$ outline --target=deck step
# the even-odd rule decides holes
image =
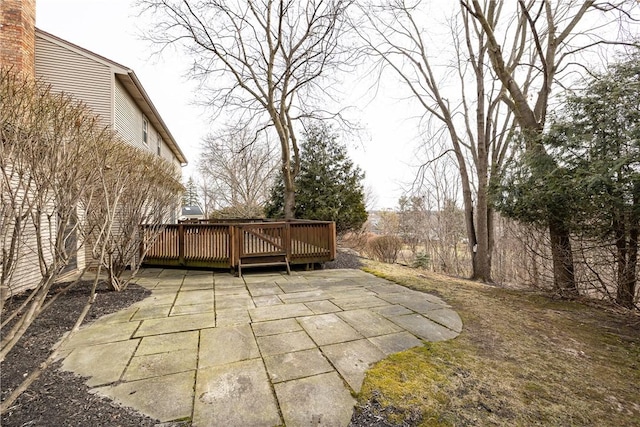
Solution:
[[[290,266],[287,257],[283,256],[284,257],[277,257],[282,259],[277,261],[275,260],[271,261],[257,262],[243,262],[243,258],[240,258],[238,264],[238,276],[242,278],[242,268],[253,267],[262,267],[281,266],[285,266],[288,275],[290,275]]]

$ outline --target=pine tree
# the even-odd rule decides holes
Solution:
[[[506,216],[529,223],[543,224],[550,214],[561,218],[575,235],[584,236],[603,248],[614,248],[617,285],[616,302],[627,307],[633,307],[637,284],[638,238],[640,230],[640,112],[638,101],[640,97],[640,55],[636,54],[626,61],[612,65],[606,73],[592,76],[586,83],[585,90],[567,97],[564,107],[553,121],[543,140],[546,156],[529,153],[518,158],[508,168],[494,194],[497,208]]]
[[[183,206],[199,206],[199,198],[197,186],[193,178],[194,177],[189,177],[189,178],[185,186],[185,191],[183,195],[183,199],[182,202]]]
[[[296,197],[295,213],[296,218],[335,221],[338,232],[360,228],[367,218],[364,200],[364,191],[362,183],[364,174],[359,167],[355,166],[348,156],[346,146],[338,141],[337,135],[332,131],[331,127],[321,123],[310,127],[305,134],[300,156],[301,171],[295,181]],[[271,217],[282,217],[284,186],[280,178],[272,188],[270,200],[266,208],[266,216]]]

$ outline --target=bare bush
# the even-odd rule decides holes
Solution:
[[[117,291],[125,290],[130,280],[125,280],[123,274],[129,266],[132,273],[129,277],[133,277],[138,270],[144,254],[140,252],[140,247],[145,248],[155,239],[172,213],[177,210],[181,194],[185,189],[180,183],[179,172],[167,161],[150,153],[143,152],[123,142],[113,141],[109,149],[103,150],[101,162],[110,166],[102,168],[95,192],[97,193],[96,203],[88,209],[88,214],[93,245],[91,254],[107,272],[111,286]],[[144,234],[140,229],[141,223],[146,225]]]
[[[394,263],[397,261],[398,255],[404,245],[402,239],[393,235],[385,235],[381,236],[376,236],[370,239],[367,244],[367,251],[370,257],[379,261],[390,263]]]
[[[2,242],[1,299],[25,290],[29,293],[24,303],[7,313],[3,304],[3,333],[0,345],[0,362],[12,350],[33,322],[61,293],[50,297],[50,288],[73,258],[80,259],[90,242],[94,244],[92,251],[106,268],[113,279],[123,272],[122,266],[140,249],[139,224],[149,221],[160,225],[168,208],[175,205],[182,187],[177,180],[177,171],[159,158],[144,154],[118,140],[113,132],[99,123],[98,118],[82,104],[65,94],[52,92],[49,87],[6,70],[0,70],[0,184],[2,207],[0,221],[0,238]],[[59,345],[42,365],[25,377],[25,381],[2,402],[0,409],[3,414],[22,393],[56,357]],[[88,300],[66,340],[78,329],[94,301],[100,272],[98,268]],[[122,282],[112,280],[122,289]]]
[[[3,218],[0,226],[2,245],[2,297],[25,289],[18,286],[29,282],[30,295],[18,310],[22,314],[7,333],[3,334],[0,355],[2,361],[42,310],[50,288],[72,257],[76,256],[84,242],[75,232],[83,225],[77,208],[82,202],[93,199],[92,183],[96,178],[97,169],[89,153],[95,145],[112,136],[84,106],[66,95],[52,93],[48,87],[16,75],[9,71],[0,71],[0,97],[1,137],[0,170],[2,177]],[[5,318],[3,325],[15,315],[11,314]],[[15,276],[19,269],[21,276]]]

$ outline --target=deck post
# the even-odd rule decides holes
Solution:
[[[178,257],[179,265],[183,266],[185,265],[184,252],[185,239],[184,236],[184,226],[181,222],[178,227]]]
[[[337,244],[336,227],[336,223],[331,221],[328,225],[329,229],[329,246],[331,259],[335,259],[337,255]]]
[[[229,241],[229,254],[228,252],[229,260],[229,268],[235,269],[237,264],[236,263],[236,253],[237,247],[236,236],[237,234],[235,225],[230,224],[228,225]]]
[[[290,262],[292,253],[291,246],[291,233],[290,222],[286,222],[285,225],[284,231],[285,235],[283,236],[286,256],[287,262]]]

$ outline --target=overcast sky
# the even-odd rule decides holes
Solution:
[[[193,174],[198,157],[200,142],[205,135],[215,129],[215,124],[201,107],[193,105],[195,85],[184,76],[190,59],[173,53],[166,53],[161,57],[151,56],[152,47],[138,36],[147,24],[137,14],[133,0],[37,0],[36,24],[39,28],[128,67],[134,70],[189,161],[189,165],[183,171],[184,177]],[[411,181],[413,174],[412,164],[416,163],[414,152],[416,140],[414,131],[415,123],[408,120],[411,113],[407,111],[406,104],[396,99],[397,91],[393,88],[383,87],[372,103],[370,96],[354,100],[363,112],[358,118],[365,129],[359,142],[348,142],[352,159],[366,172],[366,182],[374,191],[377,201],[376,208],[393,208],[401,194],[402,184]]]

